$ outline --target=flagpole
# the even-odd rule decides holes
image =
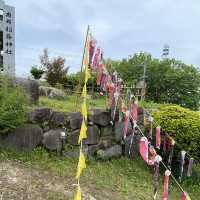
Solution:
[[[84,46],[82,59],[81,68],[79,80],[79,83],[77,89],[76,95],[75,106],[75,110],[78,110],[78,105],[77,107],[79,99],[79,94],[81,89],[82,81],[82,76],[84,63],[86,48],[88,40],[89,33],[90,27],[88,24],[86,35]]]

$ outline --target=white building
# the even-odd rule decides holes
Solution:
[[[0,71],[6,74],[7,74],[14,76],[15,74],[15,8],[11,6],[4,4],[6,3],[2,0],[0,0]]]

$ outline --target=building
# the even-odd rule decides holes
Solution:
[[[2,0],[0,0],[0,71],[3,73],[13,76],[15,75],[15,8],[11,6],[4,4],[6,3]]]

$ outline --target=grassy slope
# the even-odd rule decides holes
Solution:
[[[84,187],[92,189],[94,186],[97,190],[104,191],[112,191],[117,192],[118,195],[122,196],[118,199],[126,199],[149,200],[153,198],[151,198],[152,190],[152,172],[144,163],[141,159],[130,160],[123,158],[122,159],[109,161],[110,162],[89,161],[87,170],[82,179]],[[38,166],[42,168],[51,170],[57,174],[73,179],[76,169],[77,161],[64,159],[53,158],[49,158],[47,154],[42,151],[37,151],[29,155],[23,154],[18,154],[14,155],[17,159],[20,159],[29,164],[34,166]],[[53,108],[54,110],[66,112],[75,111],[79,109],[79,106],[75,106],[75,96],[71,96],[63,100],[50,100],[44,97],[40,98],[39,106],[43,106]],[[199,199],[200,193],[199,186],[200,188],[200,169],[198,169],[193,178],[186,179],[183,184],[183,187],[190,193],[193,200]],[[175,200],[180,200],[180,191],[174,184],[170,184],[170,199]],[[104,98],[100,98],[97,100],[89,100],[89,107],[105,107],[106,100]],[[161,180],[161,185],[159,193],[159,199],[161,198],[162,188],[162,177]],[[108,199],[116,199],[116,195],[111,198],[110,196]],[[144,103],[147,108],[149,104]],[[13,154],[7,156],[13,157],[13,155]],[[155,104],[154,107],[158,107]]]
[[[48,107],[53,109],[57,111],[66,112],[71,112],[80,110],[80,101],[76,106],[76,96],[72,95],[72,96],[65,97],[67,98],[63,100],[51,100],[45,97],[40,97],[39,103],[39,107]],[[105,108],[106,103],[106,99],[104,97],[100,97],[102,98],[88,100],[89,104],[89,107],[101,108]]]
[[[151,200],[152,188],[152,170],[146,166],[146,165],[140,158],[131,160],[124,158],[104,162],[100,161],[88,161],[87,165],[87,169],[82,177],[81,182],[85,190],[89,191],[93,196],[97,195],[97,199],[101,200],[105,199],[106,195],[106,199],[115,200],[137,199],[138,200]],[[65,158],[49,157],[48,153],[41,149],[38,149],[31,153],[25,153],[1,152],[0,157],[2,159],[12,159],[19,160],[29,166],[47,170],[51,171],[55,174],[70,180],[72,184],[76,183],[74,177],[76,172],[77,160],[67,159]],[[200,184],[199,182],[200,178],[196,173],[196,178],[186,180],[183,185],[191,195],[192,199],[197,200],[200,194],[199,188]],[[180,192],[178,188],[173,184],[173,181],[170,181],[170,199],[175,200],[180,200]],[[160,181],[159,199],[161,198],[162,190],[162,175]],[[198,169],[198,174],[200,171]]]
[[[108,162],[90,161],[87,164],[87,169],[84,174],[81,181],[84,188],[94,195],[93,190],[102,192],[106,191],[108,199],[116,199],[119,195],[121,197],[119,199],[138,199],[150,200],[152,191],[151,184],[151,172],[144,164],[142,160],[136,160],[121,159],[117,160],[113,160]],[[22,161],[27,165],[38,168],[47,169],[53,172],[57,175],[66,177],[66,179],[73,180],[72,184],[77,182],[72,178],[74,178],[77,164],[77,160],[61,159],[54,157],[49,157],[47,153],[43,150],[37,150],[31,154],[7,153],[1,153],[1,159],[14,159]],[[174,193],[171,194],[171,199],[179,199],[174,197]],[[114,191],[116,196],[110,196],[109,193],[113,193]]]

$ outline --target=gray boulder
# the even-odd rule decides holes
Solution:
[[[40,96],[45,96],[51,99],[61,99],[65,97],[65,93],[61,90],[53,87],[49,87],[41,86],[39,88],[39,92]]]
[[[88,155],[92,157],[94,157],[99,149],[99,145],[88,145]]]
[[[125,142],[125,152],[124,152],[126,157],[134,158],[135,157],[139,155],[139,142],[141,137],[140,134],[135,133],[135,135],[134,136],[130,135],[126,138],[124,144]],[[132,145],[131,143],[132,140]]]
[[[39,95],[42,96],[48,97],[48,95],[49,95],[51,91],[51,87],[39,86]]]
[[[29,113],[28,114],[28,121],[32,123],[43,123],[49,121],[51,117],[52,111],[53,113],[52,109],[48,108],[39,108],[34,110]]]
[[[94,145],[99,143],[100,139],[100,132],[97,126],[88,126],[87,134],[87,138],[83,140],[83,144],[86,145]],[[68,143],[72,145],[78,145],[78,141],[80,133],[80,129],[78,129],[73,131],[69,134],[68,139]]]
[[[116,143],[115,138],[111,136],[103,136],[105,137],[101,137],[100,142],[98,144],[98,148],[101,149],[106,149],[111,147],[115,145]]]
[[[114,135],[113,132],[113,127],[110,125],[104,127],[100,127],[100,130],[101,136],[110,136]]]
[[[80,129],[78,129],[73,131],[68,135],[67,140],[70,145],[74,145],[74,146],[78,145],[78,141],[80,132]]]
[[[13,81],[14,86],[18,86],[23,88],[26,91],[30,98],[28,99],[30,99],[30,103],[38,103],[39,97],[39,85],[37,81],[33,80],[31,80],[23,78],[15,78]]]
[[[50,150],[57,150],[57,152],[60,152],[63,147],[63,144],[61,138],[61,132],[66,132],[62,129],[54,129],[56,130],[51,130],[45,133],[44,133],[42,142],[45,147],[46,148]]]
[[[25,125],[25,126],[17,128],[7,134],[0,135],[0,146],[4,148],[8,148],[15,149],[19,151],[31,151],[39,145],[42,141],[42,129],[37,125]]]
[[[66,118],[65,113],[57,112],[53,112],[50,119],[49,124],[50,127],[53,128],[64,127],[66,123]]]
[[[98,150],[97,153],[97,157],[98,159],[107,160],[113,158],[117,158],[121,156],[122,154],[122,146],[119,145],[115,145],[105,150]]]
[[[48,98],[53,99],[63,99],[65,97],[65,93],[61,90],[60,89],[52,88],[51,92],[49,93]]]
[[[83,144],[88,145],[94,145],[99,143],[100,139],[100,131],[96,125],[92,126],[88,126],[87,137],[83,142]]]
[[[122,140],[124,133],[124,122],[115,122],[114,129],[114,133],[116,141],[119,142]],[[132,127],[130,121],[128,125],[128,130],[127,135],[133,134],[132,133]]]
[[[110,124],[111,119],[110,112],[102,109],[94,109],[90,111],[89,117],[89,121],[93,122],[95,124],[102,126],[106,126]]]
[[[80,112],[72,112],[74,113],[69,113],[69,116],[70,126],[72,130],[80,129],[81,128],[82,120],[83,120],[82,116]]]
[[[79,148],[75,148],[70,150],[69,149],[63,153],[64,156],[68,158],[73,158],[78,159],[80,154],[80,152]],[[89,156],[88,151],[88,147],[87,146],[83,146],[83,152],[86,158],[87,157]]]

